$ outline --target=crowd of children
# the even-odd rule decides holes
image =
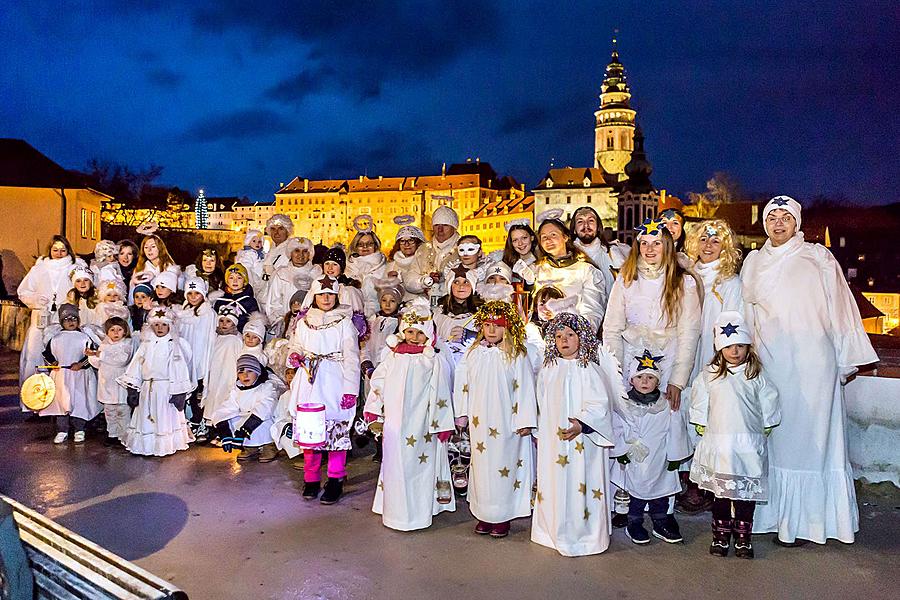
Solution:
[[[123,263],[114,251],[92,269],[77,261],[63,238],[55,240],[47,261],[69,260],[68,287],[59,281],[60,265],[48,265],[55,278],[32,296],[41,320],[22,355],[29,368],[49,372],[57,387],[53,404],[39,413],[56,417],[56,444],[84,442],[86,424],[103,413],[108,441],[138,455],[167,456],[197,443],[215,444],[243,461],[273,462],[283,451],[303,472],[303,498],[331,505],[341,498],[354,438],[375,438],[380,469],[372,508],[389,528],[405,531],[430,527],[435,514],[456,510],[458,497],[466,499],[480,535],[507,537],[511,520],[532,517],[531,540],[569,557],[600,553],[609,547],[615,498],[628,508],[621,519],[627,538],[640,546],[655,537],[671,544],[683,540],[673,509],[675,495],[681,492],[680,467],[700,489],[714,495],[711,554],[727,556],[733,535],[735,555],[750,559],[754,502],[767,500],[767,435],[781,422],[778,395],[761,365],[738,299],[710,316],[694,278],[684,288],[704,315],[701,335],[712,345],[689,381],[678,381],[677,392],[688,389],[679,408],[672,378],[686,379],[696,359],[674,338],[653,332],[652,323],[634,325],[633,306],[646,302],[640,294],[662,294],[650,314],[675,316],[652,244],[675,244],[661,221],[646,221],[634,238],[632,262],[609,292],[609,323],[616,319],[612,303],[623,305],[622,337],[612,349],[600,341],[599,311],[582,311],[585,300],[551,284],[554,269],[570,268],[565,261],[535,262],[537,235],[528,225],[513,224],[505,257],[483,254],[477,236],[456,236],[452,253],[440,229],[455,220],[435,212],[435,243],[429,248],[421,231],[404,219],[391,260],[386,260],[370,223],[359,224],[348,255],[340,246],[318,252],[308,239],[290,237],[290,220],[276,218],[267,230],[274,246],[265,254],[262,231],[250,231],[236,262],[225,269],[215,251],[205,249],[184,273],[153,259],[168,255],[161,239],[152,235],[149,256],[134,257],[135,244],[119,245],[143,270]],[[299,405],[319,406],[324,413],[324,443],[301,448],[297,441]],[[709,259],[699,270],[709,293],[727,292],[729,278],[717,277]],[[703,252],[728,226],[715,221],[701,229]],[[550,215],[548,232],[562,225]],[[578,278],[592,277],[579,262]],[[605,286],[603,275],[591,285]]]

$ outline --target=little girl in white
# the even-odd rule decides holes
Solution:
[[[129,404],[134,404],[135,395],[138,401],[123,441],[126,448],[134,454],[164,456],[186,449],[193,438],[184,415],[187,398],[194,386],[189,373],[190,350],[185,341],[174,335],[174,315],[171,310],[161,306],[152,308],[147,321],[150,331],[144,338],[124,374],[117,381],[128,390]]]
[[[239,317],[236,311],[229,307],[221,308],[217,322],[216,334],[212,349],[212,356],[208,375],[202,399],[202,404],[205,424],[210,427],[211,423],[209,416],[228,398],[237,376],[236,362],[243,349],[243,344],[241,335],[238,329]]]
[[[207,300],[208,284],[204,279],[194,276],[185,280],[185,303],[175,311],[176,324],[178,336],[186,342],[192,351],[189,366],[190,379],[196,385],[188,400],[190,411],[190,426],[197,440],[204,441],[209,436],[203,417],[203,408],[201,404],[205,384],[208,380],[216,334],[217,316],[211,305]]]
[[[250,280],[250,284],[258,296],[262,297],[264,289],[263,272],[263,266],[266,255],[264,251],[264,237],[261,231],[254,229],[249,229],[245,236],[243,249],[237,252],[235,262],[243,265],[246,269]]]
[[[500,300],[491,300],[480,307],[474,317],[479,330],[477,338],[456,367],[453,404],[458,428],[468,427],[472,448],[468,492],[469,509],[478,521],[475,532],[501,538],[509,534],[510,520],[531,515],[531,496],[534,477],[530,430],[538,424],[533,371],[526,355],[524,325],[514,305]]]
[[[375,281],[375,287],[379,300],[379,311],[375,314],[368,318],[369,326],[369,336],[362,353],[363,359],[362,368],[364,376],[369,376],[380,363],[382,355],[387,347],[387,340],[389,336],[398,332],[400,310],[400,304],[405,293],[399,278],[393,278],[379,279]]]
[[[268,366],[269,358],[265,352],[265,348],[263,342],[266,335],[266,327],[265,316],[260,312],[256,312],[251,315],[244,327],[242,334],[242,338],[243,346],[241,352],[242,355],[252,355],[261,363],[264,368]]]
[[[80,327],[93,326],[102,328],[103,322],[97,312],[100,301],[94,282],[93,273],[87,268],[77,264],[71,273],[70,278],[73,286],[67,295],[67,302],[78,307],[79,311]]]
[[[538,419],[537,491],[531,538],[534,542],[555,549],[564,556],[579,556],[601,553],[608,548],[610,538],[609,449],[614,446],[611,403],[625,395],[618,361],[600,345],[589,321],[568,311],[556,316],[546,327],[546,362],[537,379]]]
[[[381,515],[385,526],[396,530],[407,531],[430,527],[433,516],[441,512],[455,510],[455,499],[450,487],[450,468],[446,444],[454,428],[450,383],[449,364],[435,347],[435,331],[428,300],[415,300],[403,313],[401,319],[402,336],[390,335],[387,342],[391,350],[372,375],[370,392],[365,405],[365,419],[370,422],[383,418],[383,458],[372,510]],[[442,503],[439,482],[444,482]]]
[[[119,317],[128,320],[130,317],[130,313],[124,302],[127,292],[123,281],[119,279],[109,279],[101,281],[97,291],[99,302],[96,308],[96,315],[98,319],[102,319],[104,326],[108,319],[115,317]]]
[[[117,382],[117,378],[124,374],[134,352],[134,347],[126,320],[120,317],[111,317],[104,323],[105,335],[97,350],[86,349],[85,353],[89,358],[90,364],[97,369],[97,401],[102,404],[107,428],[107,446],[124,438],[131,419],[131,409],[128,405],[126,390]]]
[[[712,360],[693,382],[690,412],[690,419],[701,436],[695,452],[690,477],[702,489],[711,491],[715,496],[713,504],[713,541],[708,552],[717,556],[727,556],[732,532],[735,537],[735,555],[742,558],[753,558],[751,539],[755,502],[768,500],[766,436],[782,420],[777,391],[764,375],[761,363],[751,344],[751,336],[740,312],[727,311],[721,313],[715,323],[715,354]]]

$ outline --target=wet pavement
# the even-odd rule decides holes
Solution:
[[[104,448],[99,434],[91,435],[83,446],[53,446],[51,422],[27,422],[17,408],[16,355],[0,349],[0,490],[90,539],[183,588],[195,599],[493,598],[791,598],[893,598],[900,583],[900,498],[895,490],[868,486],[861,492],[861,530],[855,543],[785,549],[772,545],[772,536],[754,536],[755,561],[709,557],[709,516],[678,517],[687,543],[671,546],[655,540],[646,547],[633,546],[618,529],[609,550],[603,555],[569,560],[529,541],[528,520],[515,521],[510,536],[502,541],[478,536],[464,502],[455,514],[440,514],[430,530],[404,534],[384,528],[370,509],[378,469],[367,454],[351,460],[345,498],[332,507],[301,500],[302,476],[283,459],[269,464],[241,464],[218,448],[199,447],[164,458],[138,458],[119,448]]]

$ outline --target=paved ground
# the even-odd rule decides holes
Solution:
[[[192,599],[280,599],[433,598],[680,598],[895,598],[900,580],[900,497],[895,493],[868,487],[861,494],[862,526],[856,543],[785,549],[772,545],[770,536],[757,536],[755,561],[710,558],[708,517],[680,517],[686,544],[673,546],[656,541],[638,549],[617,530],[607,554],[571,560],[529,542],[527,521],[515,522],[509,539],[486,539],[472,534],[473,521],[464,506],[456,514],[439,516],[429,531],[404,534],[385,529],[370,508],[377,471],[367,455],[352,460],[346,498],[332,507],[300,500],[301,476],[285,462],[239,465],[219,449],[195,448],[164,459],[137,458],[120,449],[107,449],[94,437],[81,447],[54,447],[51,424],[26,422],[18,411],[14,355],[0,350],[0,441],[6,457],[0,461],[0,490],[188,591]]]

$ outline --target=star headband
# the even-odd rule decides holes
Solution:
[[[663,223],[661,220],[648,218],[643,221],[641,225],[636,228],[635,230],[638,235],[651,235],[653,236],[660,235],[660,232],[663,227]]]
[[[649,350],[645,349],[642,355],[633,357],[638,361],[637,373],[643,370],[659,370],[658,362],[664,357],[660,356],[653,356]]]

